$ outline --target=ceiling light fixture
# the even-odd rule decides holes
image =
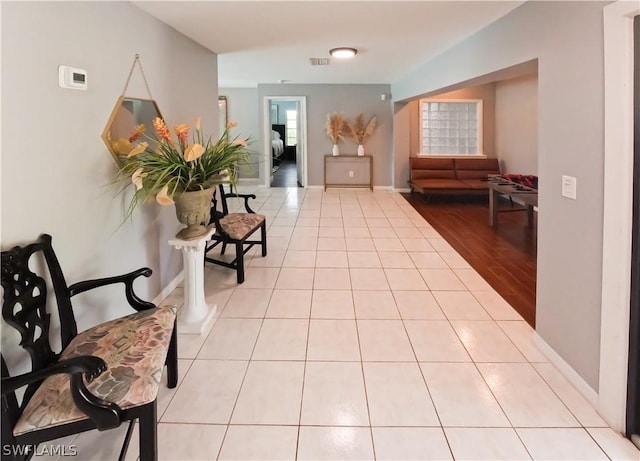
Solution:
[[[337,48],[331,49],[329,52],[331,56],[342,59],[354,57],[357,53],[357,49],[348,47],[339,47]]]

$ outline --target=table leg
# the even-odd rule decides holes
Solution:
[[[527,211],[528,227],[531,228],[533,227],[533,221],[534,207],[530,205],[527,206]]]
[[[493,227],[497,226],[498,206],[498,192],[493,189],[489,189],[489,224]]]

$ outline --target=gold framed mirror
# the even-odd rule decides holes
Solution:
[[[108,121],[102,134],[102,138],[108,149],[119,166],[133,147],[132,143],[136,140],[131,137],[139,124],[143,124],[148,132],[153,129],[152,121],[157,117],[163,118],[155,101],[156,100],[135,98],[124,96],[120,96],[116,103]],[[145,137],[145,141],[149,142],[151,149],[154,149],[153,140]]]

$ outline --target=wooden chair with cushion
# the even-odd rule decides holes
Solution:
[[[249,199],[256,199],[254,194],[239,194],[232,191],[226,192],[222,183],[214,195],[212,203],[210,224],[214,224],[216,230],[207,245],[205,251],[205,261],[233,269],[237,271],[237,283],[241,285],[245,281],[244,255],[256,244],[261,246],[261,254],[264,258],[267,254],[266,225],[266,216],[254,213],[249,204]],[[229,213],[227,198],[239,198],[244,200],[245,213]],[[235,245],[235,258],[231,261],[223,259],[228,245]],[[208,253],[220,244],[221,246],[219,258]],[[259,228],[261,232],[261,239],[248,240]]]
[[[157,459],[157,423],[156,400],[163,368],[166,363],[168,387],[175,387],[177,383],[177,338],[175,326],[176,313],[174,307],[158,307],[139,298],[133,291],[134,280],[141,276],[150,277],[151,269],[144,268],[121,276],[85,281],[67,286],[49,235],[44,234],[33,244],[2,252],[1,281],[3,292],[2,315],[6,323],[19,332],[4,331],[1,365],[2,381],[2,460],[30,460],[36,446],[55,439],[94,429],[101,431],[117,427],[124,422],[130,422],[119,458],[124,459],[135,420],[139,420],[140,461]],[[92,289],[122,282],[127,302],[137,312],[96,326],[78,334],[72,303],[74,296]],[[48,304],[48,288],[46,279],[51,280],[59,321],[61,352],[53,352],[49,341],[52,310]],[[31,372],[10,377],[8,364],[25,365],[27,353],[30,358]],[[18,337],[22,348],[8,349],[9,339]]]

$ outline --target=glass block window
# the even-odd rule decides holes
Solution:
[[[287,146],[297,146],[297,110],[286,110],[286,128]]]
[[[482,127],[482,100],[432,100],[422,99],[420,106],[421,153],[429,155],[483,155],[481,139]]]

